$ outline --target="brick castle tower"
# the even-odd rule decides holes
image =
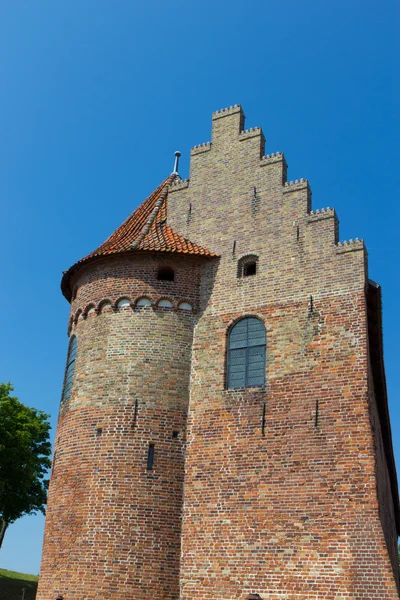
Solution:
[[[368,279],[366,248],[361,240],[339,243],[337,218],[334,209],[311,210],[311,193],[307,180],[287,182],[285,157],[280,153],[265,156],[262,129],[244,130],[244,113],[239,105],[212,114],[212,142],[192,148],[190,180],[182,180],[174,171],[97,250],[71,267],[63,276],[62,292],[71,304],[68,358],[57,431],[48,506],[38,600],[122,600],[146,597],[156,600],[342,600],[346,599],[393,600],[398,598],[397,533],[400,527],[398,490],[391,439],[383,361],[380,286]]]

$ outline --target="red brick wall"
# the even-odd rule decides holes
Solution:
[[[317,314],[309,319],[307,303],[260,307],[254,314],[265,321],[267,329],[267,389],[242,391],[224,390],[224,361],[226,332],[229,324],[242,313],[209,317],[196,327],[187,449],[181,580],[181,599],[240,599],[255,591],[263,598],[359,598],[394,599],[397,595],[380,522],[376,496],[374,448],[368,413],[368,391],[364,361],[357,354],[357,344],[362,343],[364,295],[328,299],[318,304]],[[347,329],[348,340],[341,336],[336,341],[332,332],[339,322]],[[296,357],[302,352],[306,355],[301,369],[296,367]],[[262,433],[263,402],[266,406],[264,437]],[[316,399],[319,404],[318,426],[315,425]],[[349,348],[348,338],[355,340]]]

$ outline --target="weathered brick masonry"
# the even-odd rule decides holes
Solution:
[[[264,155],[264,138],[261,129],[245,131],[243,110],[237,106],[213,114],[212,142],[192,149],[190,180],[170,176],[99,249],[72,267],[63,277],[63,292],[71,302],[69,334],[77,337],[77,354],[71,394],[61,405],[49,499],[38,600],[65,599],[121,599],[148,596],[162,600],[245,600],[251,593],[270,600],[398,599],[397,534],[399,527],[399,503],[388,413],[382,349],[380,287],[368,280],[366,248],[361,240],[339,244],[337,219],[334,209],[311,212],[311,191],[305,179],[287,184],[284,154]],[[227,340],[231,326],[248,315],[264,322],[267,336],[265,386],[227,389]],[[160,267],[174,270],[174,281],[159,280]],[[242,275],[248,256],[256,265],[256,274]],[[154,444],[154,467],[148,470],[149,444]],[[159,300],[168,300],[171,307],[158,307]],[[145,297],[152,306],[139,306]]]

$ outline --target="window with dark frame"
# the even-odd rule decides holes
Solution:
[[[228,335],[227,368],[227,380],[226,385],[227,389],[232,389],[263,386],[265,384],[266,370],[266,331],[264,323],[260,319],[253,317],[245,317],[232,326]]]
[[[70,341],[68,353],[67,358],[67,362],[64,381],[63,391],[62,396],[62,400],[67,400],[70,396],[73,381],[77,349],[77,340],[76,336],[72,336]]]

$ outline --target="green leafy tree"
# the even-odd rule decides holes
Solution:
[[[46,476],[51,465],[51,447],[49,439],[50,425],[48,421],[49,416],[41,411],[25,406],[15,397],[9,396],[14,388],[9,384],[0,384],[0,548],[8,526],[22,516],[35,513],[39,511],[45,514],[48,482]]]

